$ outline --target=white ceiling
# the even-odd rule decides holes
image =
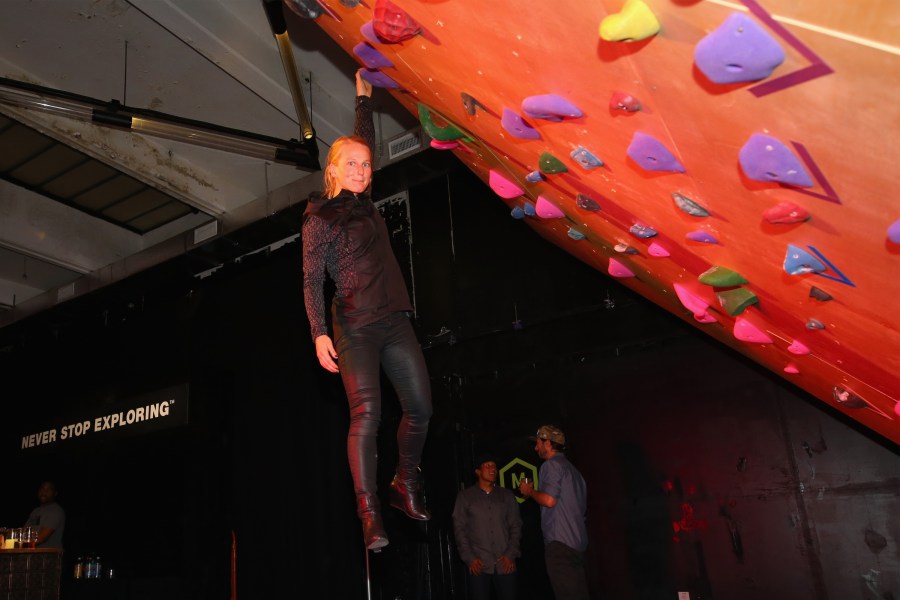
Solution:
[[[282,59],[260,0],[4,0],[0,4],[0,76],[84,96],[286,140],[302,138]],[[210,226],[220,236],[298,202],[320,185],[320,173],[259,159],[141,135],[0,103],[0,112],[114,167],[194,207],[197,211],[142,236],[0,179],[0,308],[0,326],[125,277],[189,250]],[[289,33],[322,160],[335,137],[353,130],[354,74],[357,64],[311,21],[301,18],[284,8]],[[376,89],[378,135],[385,141],[416,125],[414,120],[386,94]]]

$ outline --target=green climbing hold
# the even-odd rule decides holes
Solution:
[[[748,283],[744,277],[735,271],[716,265],[700,275],[698,279],[700,283],[715,287],[733,287]]]
[[[758,303],[758,297],[752,292],[744,288],[734,288],[734,289],[719,291],[716,294],[720,304],[727,314],[731,316],[736,316],[742,313],[748,306]]]
[[[440,141],[446,141],[457,140],[464,137],[464,133],[452,124],[442,127],[435,125],[428,107],[419,102],[418,107],[419,118],[423,128],[432,139]]]
[[[558,159],[549,153],[547,152],[543,152],[540,157],[539,162],[540,171],[545,174],[557,174],[567,172],[568,168]]]

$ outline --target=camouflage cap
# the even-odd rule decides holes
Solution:
[[[551,441],[561,446],[565,446],[565,435],[560,429],[552,425],[542,425],[537,431],[535,435],[528,438],[535,442],[538,439]]]

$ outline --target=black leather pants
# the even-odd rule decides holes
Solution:
[[[408,318],[402,313],[395,313],[386,318],[343,335],[337,343],[340,371],[350,408],[350,424],[348,438],[348,457],[356,496],[375,495],[377,462],[376,438],[381,416],[380,368],[384,370],[396,390],[403,412],[397,435],[399,454],[397,471],[401,479],[412,480],[416,477],[432,411],[430,382],[421,349]]]

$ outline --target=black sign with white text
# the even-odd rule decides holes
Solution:
[[[18,436],[18,447],[21,452],[44,450],[61,450],[73,442],[86,441],[106,441],[114,437],[131,436],[186,425],[188,421],[188,408],[189,386],[185,383],[116,402],[102,408],[94,407],[66,418],[60,418],[35,429],[21,432]]]

